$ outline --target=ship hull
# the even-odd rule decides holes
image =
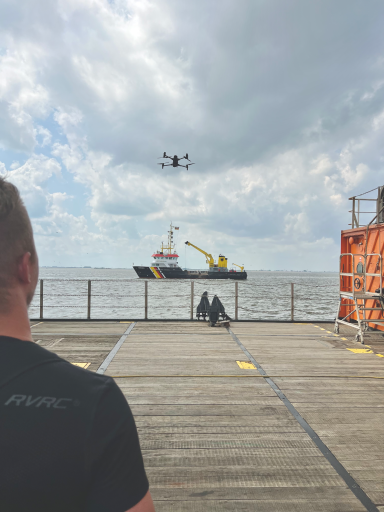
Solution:
[[[133,266],[139,278],[152,279],[212,279],[221,280],[225,279],[238,280],[247,280],[247,272],[227,271],[214,272],[193,270],[184,270],[179,268],[153,267]]]

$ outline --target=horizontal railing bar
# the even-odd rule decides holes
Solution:
[[[44,318],[45,322],[51,321],[58,322],[69,322],[73,321],[78,322],[100,322],[104,321],[113,322],[135,322],[133,321],[147,322],[204,322],[201,320],[187,318],[183,319],[173,318],[155,318],[151,319],[137,318],[121,317],[119,318],[96,318],[92,319],[82,318]],[[240,319],[237,321],[232,319],[233,322],[247,322],[286,323],[333,323],[336,319],[318,319],[314,318],[306,319],[294,319],[293,322],[289,319],[284,319],[257,318],[253,319]],[[30,321],[41,321],[41,318],[37,317],[38,318],[31,318]]]

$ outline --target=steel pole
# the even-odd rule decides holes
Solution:
[[[88,295],[87,312],[87,319],[90,320],[91,316],[91,280],[88,280]]]
[[[43,279],[40,279],[40,319],[43,319]]]
[[[355,198],[353,198],[352,203],[352,228],[353,230],[356,226],[355,225]]]
[[[235,320],[238,320],[238,281],[235,281]]]
[[[191,306],[190,315],[190,319],[193,320],[194,314],[194,281],[191,281]]]
[[[293,323],[294,319],[294,283],[291,283],[291,320]]]
[[[148,318],[148,281],[145,281],[145,315],[144,317],[146,321]]]

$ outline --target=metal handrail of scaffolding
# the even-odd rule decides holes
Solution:
[[[336,315],[334,333],[339,334],[339,324],[344,324],[357,329],[356,340],[364,345],[364,333],[368,330],[369,324],[384,325],[384,318],[380,319],[367,317],[367,312],[372,311],[379,311],[383,313],[383,307],[368,307],[367,301],[372,301],[381,303],[382,293],[382,258],[381,254],[375,253],[368,253],[363,255],[350,253],[342,253],[340,256],[340,268],[339,275],[340,279],[338,311]],[[380,285],[376,292],[371,292],[367,290],[367,277],[379,278]],[[376,265],[377,272],[367,272],[367,268],[368,258],[378,257]],[[339,318],[340,311],[343,304],[347,306],[352,306],[353,309],[343,318]],[[347,268],[351,268],[353,272],[344,272],[345,258],[351,258],[351,265],[347,260]],[[357,323],[355,324],[346,320],[356,312]],[[355,258],[359,258],[359,264],[355,264]],[[344,278],[348,278],[346,284]]]

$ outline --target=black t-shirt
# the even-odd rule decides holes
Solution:
[[[148,492],[148,482],[145,472],[136,428],[132,414],[123,394],[112,379],[77,367],[31,342],[0,336],[0,512],[123,512],[137,504]]]

